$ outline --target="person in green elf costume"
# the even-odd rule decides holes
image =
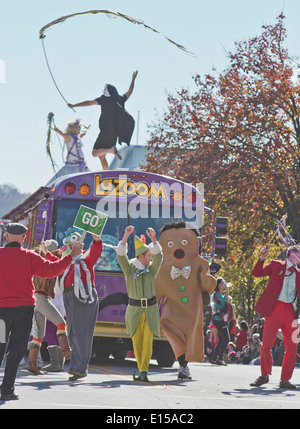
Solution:
[[[145,231],[151,241],[150,246],[146,245],[145,241],[136,236],[134,239],[136,258],[129,260],[127,256],[127,242],[129,237],[134,231],[134,226],[127,226],[123,238],[119,243],[116,250],[119,263],[125,277],[126,284],[128,295],[128,304],[125,319],[127,332],[132,339],[134,351],[140,375],[137,378],[134,371],[133,380],[148,381],[148,370],[153,348],[153,336],[160,336],[160,315],[155,293],[155,278],[159,271],[163,258],[162,249],[156,238],[156,232],[151,228]]]

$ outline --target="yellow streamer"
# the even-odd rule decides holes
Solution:
[[[189,51],[183,46],[175,42],[169,38],[159,31],[147,25],[141,20],[136,19],[118,12],[111,11],[107,10],[92,10],[88,11],[70,14],[57,19],[49,23],[42,27],[39,33],[41,39],[45,37],[45,31],[55,24],[62,23],[68,19],[77,16],[89,14],[94,14],[103,13],[109,16],[119,17],[125,19],[131,23],[141,25],[148,29],[149,29],[158,34],[160,34],[164,37],[171,43],[180,49],[188,53],[193,54]]]

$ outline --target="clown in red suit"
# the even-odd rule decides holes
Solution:
[[[271,352],[278,330],[282,329],[285,350],[279,387],[286,389],[293,389],[297,388],[290,382],[295,365],[298,340],[298,329],[297,318],[299,313],[298,308],[298,301],[300,294],[300,271],[296,267],[300,262],[300,245],[291,247],[287,251],[287,259],[284,261],[272,260],[269,264],[264,265],[269,252],[268,245],[260,251],[260,257],[255,266],[253,272],[254,277],[260,277],[269,276],[269,281],[267,286],[260,297],[254,309],[261,315],[265,317],[265,321],[261,351],[260,363],[261,367],[261,375],[250,385],[258,387],[268,382],[272,369],[272,356]]]

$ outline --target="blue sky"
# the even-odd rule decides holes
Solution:
[[[80,118],[83,124],[92,126],[83,140],[85,157],[91,171],[101,170],[99,160],[91,157],[91,150],[98,133],[99,106],[76,108],[76,113],[69,109],[57,91],[48,72],[38,31],[47,23],[68,14],[96,9],[104,9],[120,12],[143,21],[194,53],[196,57],[187,54],[171,44],[162,36],[142,27],[118,18],[111,19],[102,14],[75,17],[48,30],[44,41],[50,65],[56,81],[65,98],[72,104],[101,96],[105,82],[115,85],[120,93],[127,92],[134,69],[139,71],[134,92],[125,107],[139,122],[139,134],[135,131],[131,144],[145,144],[148,134],[147,125],[156,120],[166,108],[168,94],[184,87],[193,90],[192,75],[210,73],[214,66],[220,72],[227,66],[226,51],[234,50],[234,41],[245,40],[261,32],[262,25],[274,24],[278,15],[284,9],[288,35],[287,46],[291,55],[300,57],[300,28],[299,24],[300,0],[234,0],[209,2],[202,0],[153,0],[149,2],[138,0],[112,0],[108,1],[80,0],[53,0],[49,3],[35,0],[17,1],[2,4],[0,19],[0,120],[1,127],[0,142],[1,151],[0,184],[8,183],[14,185],[22,192],[33,192],[48,181],[54,174],[46,152],[47,118],[48,112],[54,112],[56,125],[64,131],[68,121]],[[59,167],[63,164],[60,144],[53,132],[52,154]]]

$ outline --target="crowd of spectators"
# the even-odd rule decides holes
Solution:
[[[213,302],[205,310],[205,361],[217,364],[225,365],[229,364],[260,365],[260,350],[262,342],[264,325],[264,318],[258,317],[251,327],[245,320],[238,320],[235,307],[230,296],[228,294],[228,303],[230,307],[229,314],[229,318],[224,322],[224,327],[227,331],[229,341],[225,350],[222,360],[214,361],[213,357],[219,341],[218,330],[214,322],[214,306]],[[281,366],[285,349],[281,330],[279,330],[272,349],[273,355],[273,365]],[[300,349],[297,358],[297,364],[300,365]]]
[[[250,328],[248,324],[245,320],[241,320],[238,324],[235,319],[233,324],[228,323],[228,327],[223,328],[228,330],[228,335],[230,340],[224,353],[223,360],[225,364],[259,364],[260,350],[262,339],[264,320],[262,317]],[[207,328],[205,334],[205,358],[206,362],[211,362],[214,350],[218,343],[218,333],[212,319],[212,323]],[[274,345],[274,352],[282,345],[282,341],[280,337],[280,330],[277,339]]]

